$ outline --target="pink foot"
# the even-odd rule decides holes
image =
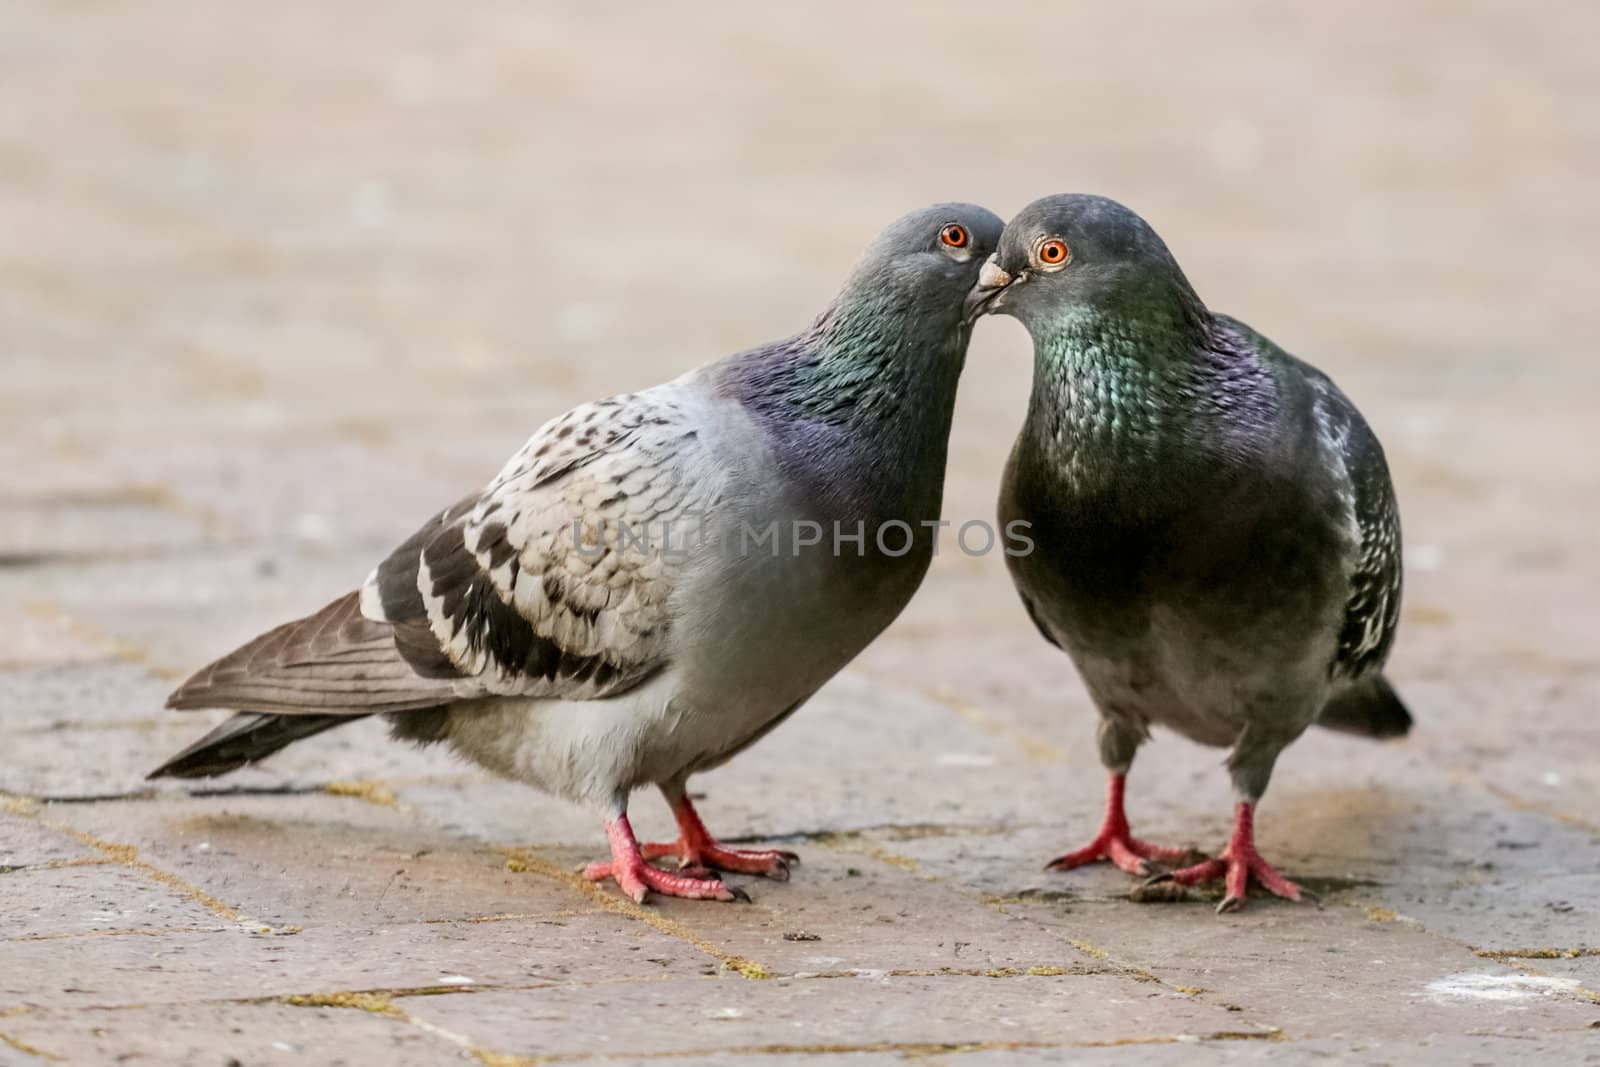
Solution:
[[[780,850],[735,849],[720,844],[707,831],[689,797],[683,794],[674,805],[674,814],[680,830],[680,837],[676,844],[681,866],[688,867],[695,866],[724,871],[759,875],[781,881],[788,881],[791,865],[799,865],[799,856],[792,852]]]
[[[642,884],[666,895],[685,896],[701,899],[733,899],[745,896],[744,891],[725,887],[716,872],[721,871],[759,875],[781,881],[789,880],[790,866],[799,864],[798,854],[781,850],[734,849],[720,844],[707,831],[690,799],[685,794],[674,802],[674,813],[681,833],[677,841],[648,843],[640,846],[635,840],[625,815],[607,824],[613,855],[612,863],[592,863],[585,868],[584,875],[594,881],[614,876],[625,865],[634,865],[633,858],[649,873],[638,876]],[[670,874],[648,866],[646,861],[675,856],[680,868]],[[674,888],[661,888],[653,883],[666,877]],[[710,895],[705,889],[707,884],[727,895]],[[634,894],[622,877],[617,881],[630,895]],[[697,882],[701,885],[685,891],[684,882]],[[619,852],[619,832],[627,837]]]
[[[651,891],[666,896],[705,900],[732,901],[745,895],[726,886],[714,872],[700,870],[671,872],[650,866],[646,860],[648,854],[662,855],[671,854],[672,847],[649,846],[641,850],[625,814],[607,821],[606,828],[612,851],[612,862],[589,864],[582,873],[591,880],[614,878],[622,892],[636,903],[643,904]]]
[[[1108,860],[1124,871],[1141,877],[1152,875],[1151,861],[1166,865],[1181,863],[1194,857],[1194,850],[1155,846],[1132,837],[1124,809],[1125,775],[1114,774],[1109,777],[1106,814],[1101,828],[1094,839],[1084,847],[1061,855],[1047,864],[1047,869],[1068,870],[1101,860]]]
[[[679,862],[677,873],[703,879],[716,879],[719,872],[743,873],[763,876],[779,881],[788,881],[790,865],[798,865],[799,857],[793,852],[774,850],[746,850],[729,848],[713,844],[696,850],[687,848],[680,841],[643,843],[640,847],[641,857],[647,861],[674,856]],[[596,862],[585,866],[583,874],[592,880],[602,880],[612,876],[613,863]]]
[[[788,881],[791,865],[798,865],[800,856],[790,851],[737,849],[722,845],[708,833],[688,796],[683,796],[674,803],[674,814],[681,831],[677,841],[648,843],[642,846],[642,855],[647,861],[674,855],[678,859],[680,873],[692,869],[761,875],[779,881]],[[591,864],[585,874],[596,879],[611,876],[610,864]]]
[[[1227,894],[1217,908],[1219,915],[1243,908],[1251,878],[1274,895],[1293,901],[1314,897],[1307,891],[1285,878],[1257,852],[1253,842],[1253,805],[1247,801],[1236,804],[1236,825],[1234,833],[1223,853],[1217,858],[1172,872],[1159,879],[1189,886],[1223,878]]]

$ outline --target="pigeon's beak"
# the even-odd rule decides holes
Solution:
[[[963,321],[969,324],[989,310],[992,303],[1014,280],[1014,276],[1000,267],[997,254],[993,254],[981,267],[976,283],[965,299],[963,305]]]

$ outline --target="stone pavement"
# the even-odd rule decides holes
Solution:
[[[1262,1061],[1600,1063],[1600,655],[1596,651],[1597,384],[1600,112],[1594,4],[1329,5],[1293,14],[1279,3],[1067,5],[698,5],[345,3],[213,4],[12,1],[0,27],[0,1024],[0,1063],[570,1063],[1166,1063]],[[805,322],[876,227],[911,206],[956,196],[1008,211],[1066,187],[1116,194],[1162,228],[1201,292],[1335,374],[1386,440],[1405,515],[1410,575],[1393,675],[1420,723],[1400,745],[1310,735],[1284,757],[1259,823],[1266,853],[1325,897],[1322,909],[1264,900],[1222,919],[1205,902],[1135,905],[1116,871],[1043,874],[1041,862],[1090,833],[1102,799],[1091,712],[1066,660],[1035,637],[996,560],[944,555],[905,618],[795,719],[738,761],[696,782],[715,829],[802,852],[793,882],[747,882],[752,904],[633,906],[571,873],[604,847],[598,824],[557,802],[353,725],[203,788],[144,784],[141,774],[216,718],[160,710],[172,680],[243,639],[346,590],[433,509],[486,479],[537,424],[577,401],[653,382]],[[985,519],[1027,389],[1026,337],[1005,319],[978,330],[962,391],[946,514]],[[1134,824],[1153,838],[1221,843],[1230,798],[1217,754],[1168,737],[1144,751],[1131,783]],[[671,826],[657,797],[638,796],[640,830]]]

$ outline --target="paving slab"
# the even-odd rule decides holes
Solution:
[[[0,1064],[8,1052],[23,1056],[16,1062],[108,1063],[112,1062],[294,1064],[314,1063],[355,1067],[379,1062],[404,1067],[418,1067],[461,1059],[463,1051],[457,1043],[397,1019],[343,1008],[265,1004],[194,1004],[100,1011],[40,1011],[4,1020],[0,1027]]]
[[[648,925],[611,914],[552,909],[455,925],[435,923],[377,925],[357,932],[348,928],[261,931],[242,929],[213,921],[186,929],[147,929],[120,936],[83,936],[46,941],[0,941],[0,961],[8,966],[0,981],[1,1008],[96,1009],[155,1003],[181,1005],[197,1001],[306,996],[320,999],[376,991],[421,990],[444,994],[464,991],[542,987],[565,982],[630,981],[724,973],[722,961]]]
[[[1234,1031],[1263,1036],[1267,1031],[1239,1021],[1230,1013],[1161,987],[1113,976],[1025,976],[1008,978],[867,976],[749,983],[725,979],[548,989],[532,999],[497,993],[406,1002],[407,1011],[436,1026],[472,1033],[478,1042],[517,1055],[653,1054],[686,1057],[777,1047],[813,1052],[884,1045],[962,1046],[989,1043],[1090,1043],[1150,1036],[1139,1024],[1142,1013],[1157,1014],[1175,1035]],[[926,1006],[936,998],[942,1007],[936,1016]]]

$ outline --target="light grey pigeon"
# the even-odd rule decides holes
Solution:
[[[1401,527],[1382,448],[1360,414],[1329,378],[1236,320],[1207,310],[1163,243],[1143,219],[1118,203],[1096,196],[1062,195],[1037,200],[1012,219],[968,302],[969,311],[1011,314],[1026,324],[1035,345],[1034,383],[1028,414],[1009,461],[999,502],[1002,522],[1028,521],[1035,551],[1007,559],[1024,605],[1046,639],[1069,652],[1100,712],[1099,751],[1111,778],[1106,820],[1093,842],[1052,862],[1060,870],[1106,858],[1132,873],[1150,874],[1152,861],[1180,865],[1188,851],[1151,846],[1132,837],[1123,809],[1124,778],[1152,723],[1164,725],[1199,743],[1232,748],[1228,764],[1237,796],[1235,833],[1219,858],[1174,870],[1164,878],[1185,886],[1224,877],[1223,911],[1242,906],[1250,877],[1276,895],[1299,900],[1302,890],[1271,867],[1254,848],[1253,816],[1279,753],[1313,723],[1375,738],[1403,735],[1412,719],[1381,673],[1398,621],[1401,591]]]
[[[901,217],[873,242],[827,310],[795,336],[712,363],[655,388],[581,406],[545,424],[486,488],[436,515],[378,566],[360,590],[261,636],[202,670],[170,696],[170,708],[230,708],[240,712],[156,770],[151,776],[215,776],[262,759],[294,741],[367,715],[385,715],[396,738],[447,744],[494,772],[589,806],[605,817],[612,862],[588,867],[590,878],[612,877],[637,902],[650,892],[701,899],[734,899],[715,869],[786,878],[792,853],[725,848],[707,833],[685,789],[688,776],[722,763],[772,730],[854,657],[899,614],[922,581],[933,551],[954,401],[969,338],[962,302],[1003,229],[1001,219],[977,206],[947,202]],[[673,844],[638,844],[625,814],[631,790],[658,785],[674,810],[681,834]],[[680,860],[675,873],[647,863],[668,854]]]

